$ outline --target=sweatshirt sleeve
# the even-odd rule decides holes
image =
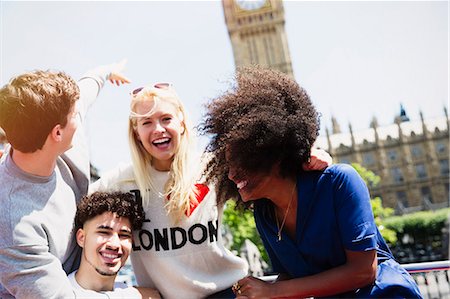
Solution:
[[[59,260],[54,255],[50,253],[47,246],[39,245],[22,245],[18,246],[12,246],[0,248],[0,284],[13,296],[18,299],[25,298],[45,299],[54,298],[75,298],[72,288]]]
[[[89,194],[96,192],[111,192],[116,191],[129,192],[128,188],[124,188],[124,185],[131,184],[135,185],[134,174],[132,164],[121,163],[117,167],[102,174],[100,178],[89,186]]]
[[[88,145],[84,130],[83,125],[88,109],[96,99],[106,80],[109,78],[110,74],[115,68],[115,64],[105,66],[101,66],[86,72],[78,82],[80,90],[80,98],[76,103],[80,118],[80,123],[74,135],[72,142],[72,148],[65,152],[62,156],[63,160],[67,163],[71,170],[78,187],[78,198],[86,194],[89,182],[90,176],[89,154]]]
[[[117,64],[109,64],[111,65],[100,66],[86,72],[77,83],[80,89],[80,99],[78,102],[80,115],[83,122],[90,107],[95,101],[100,91],[103,87],[106,81],[109,77],[111,73],[115,68]]]

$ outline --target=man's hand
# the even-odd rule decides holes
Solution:
[[[322,149],[316,148],[312,148],[311,151],[311,156],[309,162],[303,163],[302,168],[306,171],[322,170],[331,165],[332,163],[332,158],[329,153]]]
[[[128,60],[124,59],[118,63],[114,64],[113,68],[108,78],[108,79],[111,83],[116,85],[119,86],[122,84],[130,83],[131,81],[126,77],[122,74],[123,71]]]

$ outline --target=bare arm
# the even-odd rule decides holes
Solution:
[[[238,298],[286,298],[313,297],[328,296],[353,290],[367,285],[371,283],[375,280],[377,266],[376,251],[374,250],[364,252],[346,251],[347,262],[343,265],[311,276],[286,280],[278,280],[273,283],[268,283],[253,277],[247,277],[239,281],[240,289],[240,295],[237,291]]]

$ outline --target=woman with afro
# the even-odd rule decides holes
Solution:
[[[229,91],[209,103],[205,119],[200,128],[203,133],[212,134],[208,150],[212,156],[206,171],[208,178],[215,183],[221,200],[235,198],[241,205],[253,207],[257,228],[270,258],[273,270],[280,274],[275,282],[271,283],[252,277],[243,278],[236,283],[234,289],[238,297],[247,298],[359,297],[420,298],[420,291],[411,277],[395,260],[374,222],[368,190],[363,180],[351,166],[340,164],[333,165],[322,171],[307,172],[302,169],[301,164],[308,161],[311,148],[318,135],[319,127],[318,114],[306,92],[290,77],[279,72],[257,68],[243,68],[236,74],[236,82]]]

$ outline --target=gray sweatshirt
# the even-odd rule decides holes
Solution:
[[[87,148],[83,135],[83,128],[79,125],[73,140],[73,147],[58,159],[54,172],[48,177],[35,176],[25,172],[17,167],[11,157],[12,148],[7,148],[0,164],[0,298],[75,298],[67,274],[78,268],[81,251],[74,238],[73,223],[77,204],[82,196],[86,195],[89,182],[89,161]],[[89,106],[93,103],[109,74],[112,66],[103,66],[89,72],[79,81],[80,93],[79,108],[83,121]]]

